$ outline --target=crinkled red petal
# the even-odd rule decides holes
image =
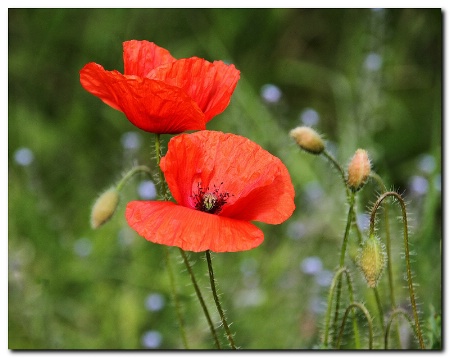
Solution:
[[[195,204],[194,196],[197,192],[199,183],[203,188],[207,188],[211,191],[218,187],[220,192],[226,192],[230,194],[219,215],[246,221],[259,221],[272,224],[279,224],[291,216],[295,208],[294,199],[295,193],[288,170],[280,160],[262,148],[257,144],[242,136],[212,131],[201,131],[191,134],[183,134],[172,138],[169,143],[167,154],[161,161],[161,167],[173,197],[182,206],[194,208]]]
[[[172,57],[169,51],[163,48],[158,46],[152,42],[146,41],[131,40],[123,43],[123,50],[124,72],[125,75],[134,75],[140,77],[146,77],[150,71],[159,66],[169,63],[174,62],[176,59]]]
[[[80,72],[80,82],[85,89],[112,107],[123,112],[130,122],[141,129],[154,133],[180,133],[187,130],[200,130],[205,128],[206,124],[204,115],[198,106],[183,90],[159,81],[131,76],[124,76],[117,71],[105,71],[103,67],[94,63],[88,63]]]
[[[240,77],[240,71],[236,69],[234,65],[228,65],[221,61],[215,61],[212,63],[196,57],[178,60],[167,65],[161,66],[157,68],[148,74],[149,78],[161,80],[168,84],[181,88],[197,103],[205,115],[205,120],[208,121],[225,110],[229,103],[238,81]]]
[[[209,250],[216,252],[232,252],[248,250],[256,247],[262,243],[264,239],[263,232],[252,223],[206,213],[181,206],[165,201],[133,201],[127,204],[125,215],[129,226],[146,239],[155,243],[171,246],[176,246],[188,251],[199,252]]]

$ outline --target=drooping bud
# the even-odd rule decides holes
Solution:
[[[320,154],[324,151],[325,147],[324,143],[320,135],[313,129],[309,127],[305,126],[300,126],[290,131],[290,135],[302,149],[312,154],[316,154],[316,155]]]
[[[91,226],[95,229],[99,227],[109,220],[113,215],[118,205],[119,199],[119,193],[117,189],[113,187],[107,190],[100,195],[94,204],[91,213]]]
[[[362,188],[362,187],[366,182],[370,174],[371,168],[371,164],[366,150],[358,149],[355,153],[348,166],[347,184],[350,189],[355,192]]]
[[[359,250],[359,254],[357,260],[358,266],[360,267],[369,287],[371,288],[375,288],[379,279],[383,273],[386,261],[386,255],[384,246],[376,236],[372,234],[365,240],[363,242]]]

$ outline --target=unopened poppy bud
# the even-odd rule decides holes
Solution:
[[[366,182],[370,174],[371,168],[371,164],[366,150],[358,149],[355,153],[348,166],[348,171],[347,182],[348,186],[351,190],[355,192],[359,190]]]
[[[99,196],[94,205],[91,212],[91,226],[95,229],[99,227],[109,220],[113,215],[118,205],[119,199],[119,192],[114,188],[110,188]]]
[[[324,151],[325,147],[324,143],[320,135],[313,129],[309,127],[305,126],[301,126],[291,130],[290,135],[302,149],[310,153],[315,154],[320,154]]]
[[[375,288],[380,277],[383,272],[385,266],[386,260],[386,255],[384,246],[376,236],[372,234],[363,242],[359,251],[358,261],[357,262],[370,288]]]

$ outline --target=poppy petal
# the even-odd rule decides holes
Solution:
[[[258,246],[264,241],[264,233],[254,225],[248,222],[206,213],[188,208],[166,201],[133,201],[127,204],[125,215],[129,225],[140,235],[152,242],[170,246],[176,246],[188,251],[198,252],[208,250],[216,252],[231,252],[248,250]]]
[[[140,77],[146,77],[149,72],[158,66],[176,61],[176,58],[172,57],[169,51],[163,48],[158,46],[152,42],[144,41],[131,40],[123,42],[123,50],[124,72],[125,75],[134,75]]]
[[[107,73],[102,66],[92,62],[85,65],[80,71],[80,82],[84,89],[101,99],[105,103],[117,110],[122,111],[118,103],[119,101],[115,92],[111,88],[107,83],[113,83],[115,78],[120,78],[123,76],[117,71],[111,71]]]
[[[166,156],[162,158],[160,165],[174,199],[181,205],[191,208],[195,207],[195,194],[199,184],[208,191],[218,187],[220,191],[227,192],[229,196],[219,215],[246,221],[259,221],[274,224],[279,224],[291,216],[295,208],[294,200],[295,192],[287,169],[282,162],[257,144],[242,136],[212,131],[201,131],[191,134],[184,134],[171,138]]]
[[[178,133],[188,130],[197,130],[206,128],[204,115],[195,102],[182,90],[159,81],[133,76],[124,76],[117,71],[105,71],[102,66],[94,63],[88,63],[80,72],[80,82],[87,91],[98,97],[104,102],[114,108],[123,112],[131,123],[144,130],[155,133]]]
[[[172,85],[183,89],[199,106],[204,113],[206,122],[225,110],[229,103],[231,96],[234,91],[240,76],[240,71],[236,69],[234,65],[228,65],[221,61],[215,61],[212,63],[196,57],[178,60],[168,65],[158,67],[147,76],[150,78],[157,79]]]

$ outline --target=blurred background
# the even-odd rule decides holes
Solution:
[[[88,62],[97,62],[107,69],[123,71],[122,42],[130,39],[149,40],[169,50],[175,58],[200,57],[233,63],[242,74],[227,110],[207,124],[208,129],[243,134],[283,160],[289,170],[296,190],[296,210],[289,220],[278,226],[256,224],[266,232],[264,244],[248,252],[213,254],[213,263],[223,306],[234,331],[236,344],[245,349],[311,349],[320,345],[329,286],[338,263],[347,210],[344,187],[338,174],[325,159],[302,152],[289,137],[289,130],[300,125],[311,126],[324,135],[328,149],[344,167],[358,147],[369,151],[374,170],[383,178],[387,187],[402,193],[407,201],[414,275],[427,347],[438,340],[442,293],[441,262],[442,217],[441,184],[442,124],[442,9],[8,9],[8,344],[10,349],[183,349],[171,296],[163,247],[146,241],[128,228],[123,214],[128,200],[155,198],[155,185],[147,176],[135,177],[126,187],[114,218],[95,232],[89,225],[90,210],[97,196],[135,164],[151,164],[153,136],[134,127],[123,115],[84,90],[79,83],[79,70]],[[205,319],[177,249],[170,250],[190,348],[214,349]],[[390,206],[396,298],[398,305],[409,310],[402,252],[403,238],[397,205]],[[348,263],[356,289],[356,296],[376,315],[373,292],[368,289],[353,261],[358,241],[350,236]],[[371,180],[357,196],[358,225],[366,230],[369,210],[381,189]],[[190,253],[190,258],[215,323],[220,324],[209,290],[206,263],[202,254]],[[378,287],[386,313],[390,310],[386,274]],[[416,347],[404,323],[403,348]],[[383,342],[380,329],[375,338]]]

